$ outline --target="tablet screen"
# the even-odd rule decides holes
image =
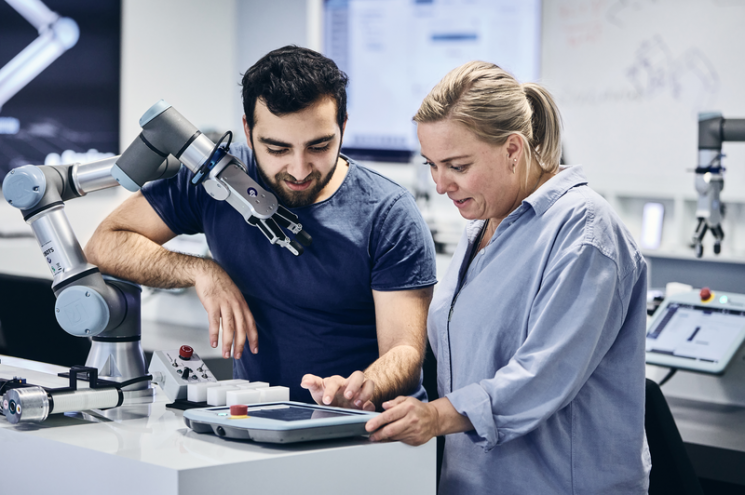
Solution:
[[[737,344],[745,324],[745,311],[740,311],[714,307],[707,307],[690,304],[672,302],[664,308],[664,312],[648,330],[646,341],[646,351],[648,352],[711,363],[717,363],[728,356],[733,346]]]
[[[248,417],[255,417],[264,418],[282,421],[296,421],[326,418],[334,418],[355,415],[356,413],[352,411],[348,412],[342,411],[334,411],[323,409],[317,409],[311,406],[285,405],[274,405],[253,408],[249,407],[247,413]]]

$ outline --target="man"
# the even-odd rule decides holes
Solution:
[[[311,50],[290,46],[268,53],[243,76],[244,131],[249,145],[232,147],[230,151],[247,165],[250,175],[300,217],[303,227],[314,239],[299,258],[269,242],[225,202],[215,201],[202,188],[190,185],[191,172],[184,168],[171,180],[153,182],[127,200],[102,223],[85,249],[90,261],[107,272],[151,287],[194,287],[208,314],[211,345],[216,348],[221,324],[223,356],[229,358],[232,344],[235,376],[290,387],[290,399],[371,410],[397,395],[421,395],[420,374],[426,335],[426,314],[435,281],[433,242],[410,194],[398,185],[339,154],[346,121],[346,76],[331,60]],[[205,233],[215,261],[169,252],[160,246],[177,234]],[[247,339],[250,352],[242,352]]]

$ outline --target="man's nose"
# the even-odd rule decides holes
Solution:
[[[312,171],[311,159],[304,153],[296,153],[289,159],[291,160],[287,168],[287,173],[293,176],[296,180],[300,181],[306,178]]]

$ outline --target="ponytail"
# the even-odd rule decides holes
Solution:
[[[452,70],[426,96],[414,118],[416,123],[436,122],[448,119],[463,124],[481,140],[501,147],[512,134],[517,134],[525,144],[528,171],[534,161],[546,172],[553,173],[558,169],[561,155],[561,118],[555,102],[546,89],[535,83],[520,84],[508,73],[493,63],[473,61]]]
[[[555,101],[545,88],[535,83],[523,83],[522,87],[532,110],[531,122],[532,132],[531,146],[535,151],[537,158],[543,169],[549,172],[555,172],[559,165],[561,154],[561,117]]]

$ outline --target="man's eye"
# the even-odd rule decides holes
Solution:
[[[275,155],[281,155],[287,152],[287,149],[285,148],[277,149],[267,148],[268,153]]]
[[[330,146],[330,142],[322,146],[312,147],[310,149],[312,152],[321,153],[329,150]]]

